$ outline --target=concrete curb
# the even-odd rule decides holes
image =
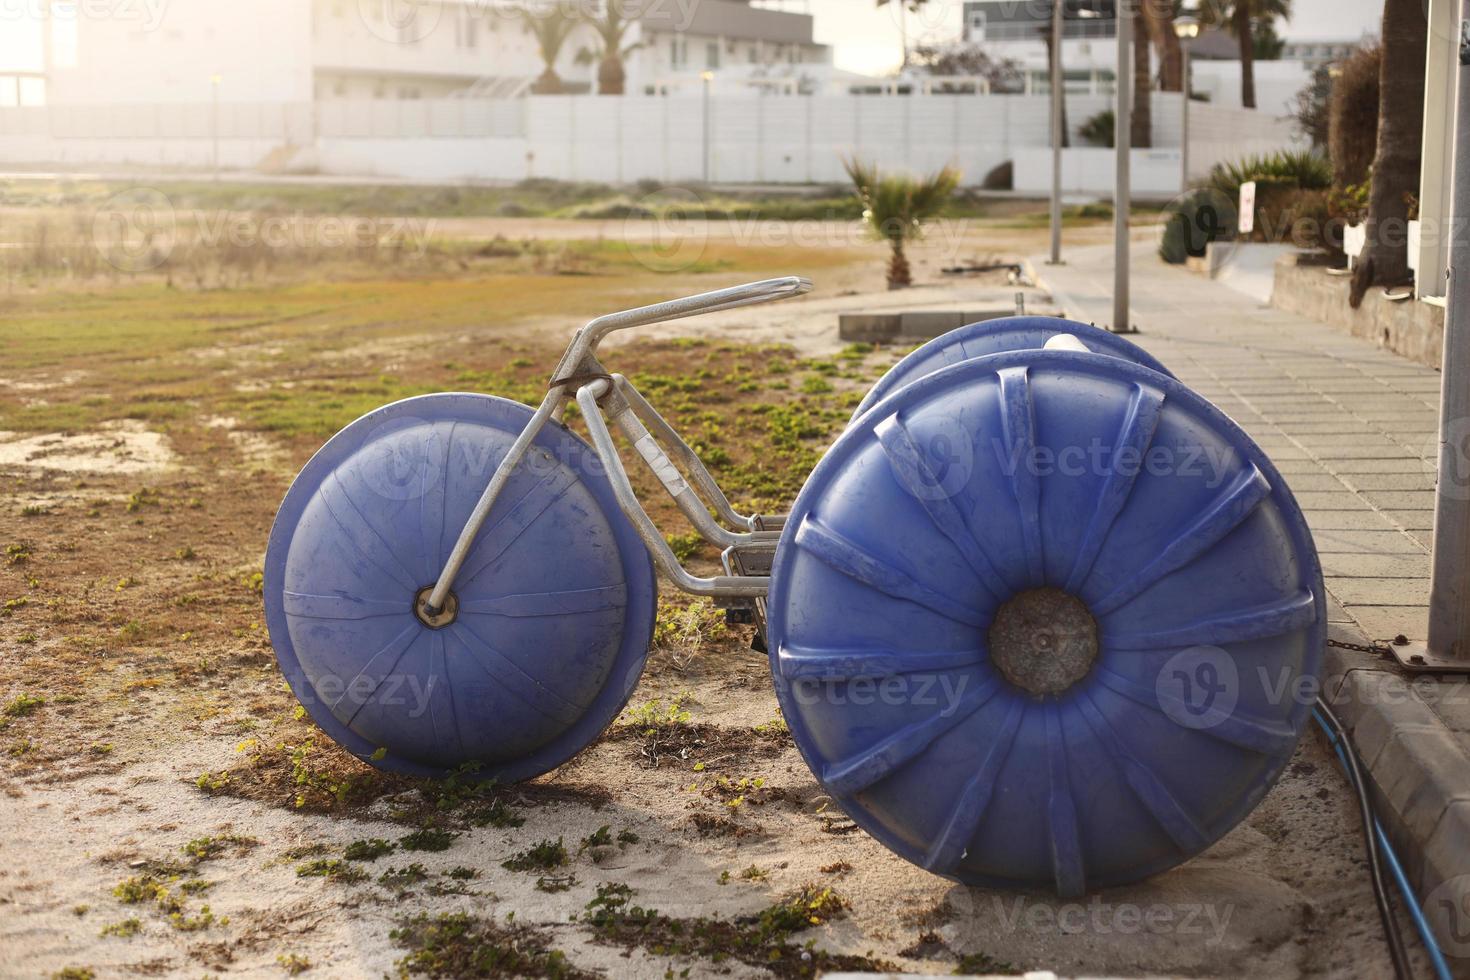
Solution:
[[[1450,698],[1470,700],[1470,687],[1460,681],[1406,676],[1383,660],[1364,653],[1328,647],[1324,666],[1322,695],[1342,719],[1366,769],[1380,821],[1393,844],[1447,957],[1457,957],[1456,975],[1470,974],[1470,755],[1437,707]],[[1337,622],[1332,629],[1335,638],[1362,644],[1366,640],[1356,629]]]

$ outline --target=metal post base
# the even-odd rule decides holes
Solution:
[[[1400,637],[1387,646],[1401,667],[1410,673],[1421,674],[1470,674],[1470,661],[1450,657],[1431,651],[1426,642],[1406,640],[1399,642]]]

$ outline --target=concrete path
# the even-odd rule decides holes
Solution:
[[[1276,462],[1303,508],[1319,548],[1330,598],[1331,636],[1342,641],[1391,640],[1397,633],[1422,638],[1425,629],[1436,464],[1439,373],[1323,324],[1270,308],[1241,292],[1157,260],[1153,243],[1139,241],[1132,257],[1133,322],[1142,332],[1133,338],[1236,420]],[[1470,917],[1470,692],[1464,679],[1407,679],[1389,658],[1329,648],[1323,688],[1348,725],[1378,789],[1381,818],[1402,849],[1432,920],[1461,957],[1469,957]],[[1072,318],[1107,325],[1112,317],[1112,249],[1092,247],[1063,252],[1068,265],[1053,268],[1032,260],[1058,306]]]

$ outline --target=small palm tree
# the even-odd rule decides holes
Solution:
[[[563,82],[556,70],[556,63],[571,33],[578,25],[578,19],[558,9],[552,9],[542,14],[526,8],[520,13],[535,38],[545,69],[532,86],[532,91],[537,94],[561,94],[564,90]]]
[[[890,245],[892,252],[887,277],[890,290],[912,286],[912,273],[905,249],[907,244],[921,237],[924,223],[937,216],[959,184],[961,175],[955,168],[947,167],[934,174],[921,178],[905,175],[883,175],[876,166],[850,158],[844,165],[855,187],[857,196],[864,208],[863,219],[873,234]]]
[[[624,59],[641,45],[624,45],[624,39],[637,20],[622,9],[622,4],[605,1],[597,12],[585,15],[585,20],[599,36],[594,48],[583,53],[588,59],[595,58],[598,62],[598,93],[605,95],[624,95],[626,79]]]

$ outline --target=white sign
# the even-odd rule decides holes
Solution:
[[[1238,229],[1241,234],[1248,235],[1254,231],[1254,216],[1257,192],[1257,183],[1253,181],[1247,181],[1240,186],[1240,198],[1238,212],[1239,219]]]

